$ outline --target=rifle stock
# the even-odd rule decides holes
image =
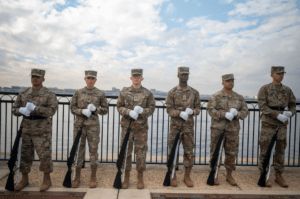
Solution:
[[[118,160],[117,161],[116,166],[118,169],[118,171],[115,178],[114,182],[113,187],[117,189],[121,189],[122,187],[121,177],[122,173],[121,169],[123,164],[125,150],[127,146],[127,144],[129,137],[131,129],[131,125],[133,121],[134,123],[134,119],[130,119],[129,127],[128,128],[123,141],[120,152],[118,156]]]
[[[178,133],[177,133],[172,146],[169,156],[167,163],[168,172],[167,170],[166,174],[163,184],[165,186],[170,186],[171,182],[170,181],[170,176],[172,172],[171,169],[172,165],[174,161],[175,156],[175,152],[177,147],[180,135],[181,129],[179,129]]]
[[[276,133],[273,136],[271,141],[269,145],[266,153],[265,156],[263,163],[263,172],[262,172],[258,182],[258,185],[262,187],[265,187],[266,179],[267,169],[271,156],[273,147],[277,139],[278,129],[277,127]]]
[[[225,131],[224,129],[220,136],[218,141],[217,145],[213,154],[213,156],[210,161],[211,163],[211,170],[207,180],[207,184],[212,186],[214,185],[215,173],[216,172],[214,168],[218,160],[220,155],[221,155],[220,153],[220,149],[223,139]],[[219,166],[218,164],[217,166]]]
[[[5,188],[5,189],[10,191],[14,191],[14,168],[17,157],[19,143],[22,133],[23,126],[21,126],[19,130],[15,139],[13,147],[11,151],[11,155],[9,160],[8,163],[7,162],[10,171]]]
[[[76,151],[77,146],[79,142],[82,132],[83,125],[83,123],[82,125],[76,136],[75,140],[71,149],[70,155],[68,159],[67,160],[68,171],[67,172],[65,176],[64,183],[63,181],[63,186],[67,188],[71,188],[71,178],[72,168],[72,164],[73,164]],[[79,153],[79,152],[80,151],[76,152]]]

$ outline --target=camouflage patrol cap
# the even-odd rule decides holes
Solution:
[[[45,75],[45,70],[39,69],[38,69],[34,68],[36,69],[31,69],[31,74],[29,75],[33,76],[44,77]]]
[[[134,74],[139,74],[139,75],[143,76],[143,69],[132,69],[131,72],[131,76],[136,75]]]
[[[234,80],[234,75],[232,74],[226,74],[222,76],[222,81],[230,80]]]
[[[271,73],[286,73],[284,70],[284,66],[272,66],[271,69]]]
[[[181,66],[179,67],[178,68],[178,74],[189,74],[189,67]]]
[[[85,78],[89,77],[93,77],[97,79],[97,71],[90,70],[86,70],[88,71],[85,71]]]

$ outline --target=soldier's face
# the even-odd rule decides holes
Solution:
[[[178,74],[178,77],[181,83],[187,83],[187,82],[189,78],[189,74]]]
[[[43,77],[41,77],[33,75],[32,77],[31,75],[31,82],[33,86],[41,86],[42,84],[45,80],[45,78]]]
[[[223,85],[225,89],[232,89],[234,86],[234,80],[226,80],[222,82],[222,86]]]
[[[86,80],[87,88],[90,88],[91,89],[92,87],[93,89],[95,84],[97,80],[97,79],[93,77],[88,77],[84,78],[85,82]]]
[[[271,76],[272,77],[274,81],[279,82],[281,82],[282,81],[284,77],[284,73],[272,73]]]
[[[136,85],[141,85],[141,81],[142,82],[144,78],[140,75],[138,74],[133,74],[135,75],[131,75],[133,76],[129,78],[131,79],[133,84]]]

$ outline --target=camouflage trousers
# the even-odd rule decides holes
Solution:
[[[99,138],[100,132],[100,127],[96,125],[97,126],[86,126],[84,125],[82,129],[81,139],[79,151],[77,166],[77,168],[81,168],[82,167],[85,156],[85,152],[86,138],[87,140],[89,149],[90,161],[90,166],[91,168],[95,168],[97,167],[99,163],[98,154],[98,145],[100,141],[100,136]],[[74,125],[74,133],[73,142],[75,139],[77,134],[81,127],[82,126]]]
[[[46,173],[50,173],[53,171],[52,152],[52,136],[51,138],[52,127],[51,123],[47,123],[49,124],[39,126],[27,124],[26,126],[23,126],[22,135],[21,157],[20,168],[20,172],[23,173],[28,173],[30,172],[34,155],[34,148],[40,159],[40,165],[39,170]]]
[[[238,152],[239,148],[239,131],[225,131],[223,139],[223,147],[225,151],[225,160],[224,165],[227,169],[231,170],[235,170],[236,169],[235,162]],[[210,153],[210,158],[212,158],[220,136],[222,132],[222,130],[211,128],[211,134]],[[220,166],[222,158],[221,160],[220,158],[220,162],[219,166]],[[222,148],[221,155],[223,151],[223,149]],[[211,169],[211,164],[209,164],[209,165]],[[214,169],[216,169],[216,165]]]
[[[193,126],[183,126],[181,130],[180,142],[179,144],[182,143],[184,151],[183,159],[183,163],[184,167],[193,167],[194,161],[194,131]],[[169,152],[169,154],[171,150],[176,136],[179,130],[179,127],[174,125],[170,127],[170,130],[168,144]],[[178,160],[177,158],[176,167],[178,166]]]
[[[274,165],[275,171],[279,173],[283,173],[284,169],[284,157],[285,149],[287,145],[286,135],[287,133],[287,127],[285,126],[280,126],[278,129],[277,139],[275,147]],[[259,142],[260,147],[259,164],[258,162],[259,170],[261,171],[263,170],[263,166],[262,166],[266,152],[273,136],[276,132],[277,126],[268,124],[269,123],[262,122],[261,125],[260,137]]]
[[[125,170],[131,170],[132,166],[132,159],[133,143],[134,143],[136,158],[136,170],[139,171],[145,171],[146,169],[146,154],[148,150],[147,140],[148,136],[148,129],[144,128],[140,129],[131,129],[129,139],[127,156]],[[122,127],[121,138],[120,149],[121,147],[124,139],[128,128]],[[124,152],[124,157],[126,157],[126,149]],[[124,161],[123,166],[125,162],[126,161]]]

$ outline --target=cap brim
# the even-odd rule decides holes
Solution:
[[[95,76],[89,75],[84,77],[88,78],[86,77],[92,77],[97,79],[97,77]]]
[[[43,75],[35,73],[28,75],[30,76],[34,76],[43,77]]]

